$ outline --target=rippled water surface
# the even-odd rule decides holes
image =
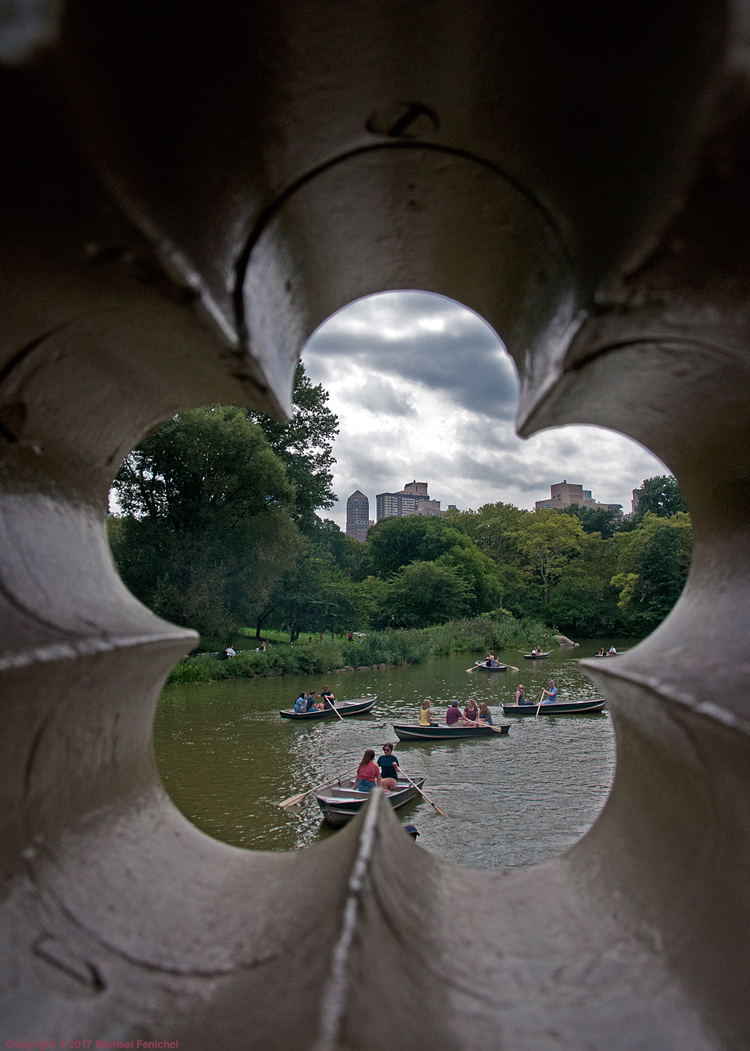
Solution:
[[[558,650],[547,661],[525,661],[519,653],[504,650],[502,659],[520,670],[494,675],[466,671],[475,657],[440,658],[419,666],[328,676],[290,676],[165,687],[155,719],[155,752],[162,779],[175,804],[197,827],[216,838],[241,847],[268,850],[295,850],[334,833],[323,825],[314,795],[285,813],[276,805],[280,800],[314,786],[358,763],[364,750],[394,740],[393,722],[417,722],[421,698],[430,696],[439,712],[454,696],[463,704],[470,695],[489,704],[496,722],[503,721],[501,703],[512,701],[518,681],[525,683],[527,699],[536,699],[551,676],[557,681],[561,699],[600,696],[577,662],[595,652],[601,643],[591,641],[574,650]],[[396,812],[402,822],[418,825],[421,845],[446,860],[481,868],[526,865],[557,855],[577,840],[591,825],[604,804],[614,773],[614,737],[607,712],[598,715],[510,718],[510,736],[439,743],[400,743],[396,749],[403,769],[411,776],[426,775],[425,790],[450,816],[440,818],[425,801],[411,803]],[[342,721],[296,722],[279,718],[278,708],[290,706],[303,688],[320,690],[325,680],[339,699],[378,695],[374,712]],[[618,650],[630,644],[618,639]]]

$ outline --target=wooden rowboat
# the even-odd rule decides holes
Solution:
[[[353,778],[334,779],[315,795],[326,822],[333,828],[340,828],[355,816],[367,800],[369,793],[357,792]],[[395,790],[384,793],[395,810],[421,795],[417,789],[422,787],[425,781],[425,777],[413,777],[413,785],[403,779],[399,779]]]
[[[411,725],[394,725],[393,729],[399,739],[403,741],[440,740],[447,740],[463,738],[495,738],[508,735],[510,723],[503,723],[496,726],[478,726],[474,727],[456,724],[450,726],[444,725],[431,726]]]
[[[528,654],[524,653],[523,657],[530,660],[545,659],[550,657],[552,651],[536,654],[532,653]]]
[[[481,661],[477,661],[475,664],[475,670],[478,670],[491,673],[507,671],[509,666],[498,663],[496,666],[487,666],[485,662]]]
[[[606,702],[602,699],[549,703],[540,705],[531,703],[522,705],[510,704],[503,704],[503,711],[504,715],[536,716],[537,712],[541,715],[557,715],[590,713],[602,711]]]
[[[344,717],[362,714],[371,710],[376,704],[377,696],[359,698],[352,700],[339,702],[334,704],[335,711],[329,708],[321,710],[313,710],[303,713],[295,713],[294,708],[279,710],[279,715],[283,718],[299,720],[310,720],[330,718],[336,718],[336,712]]]

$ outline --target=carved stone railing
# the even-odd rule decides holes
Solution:
[[[2,1033],[4,1040],[179,1039],[184,1047],[375,1048],[391,1037],[408,1049],[712,1049],[749,1046],[748,630],[750,169],[743,5],[679,0],[622,5],[301,0],[271,3],[69,0],[61,25],[44,29],[53,46],[2,74],[0,421],[0,697],[2,704]],[[212,401],[248,405],[280,415],[289,406],[293,362],[314,326],[353,298],[385,289],[417,288],[448,294],[481,313],[503,337],[521,373],[521,432],[572,422],[611,426],[651,447],[676,473],[694,518],[695,554],[688,586],[670,618],[641,646],[589,673],[602,685],[617,731],[618,761],[613,793],[593,829],[563,857],[529,869],[492,873],[453,868],[416,849],[376,794],[362,817],[326,843],[294,854],[256,854],[224,846],[199,833],[174,808],[158,780],[150,741],[154,705],[170,668],[196,636],[160,621],[126,593],[112,565],[103,528],[108,487],[122,457],[152,425],[182,409]]]

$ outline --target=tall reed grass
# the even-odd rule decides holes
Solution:
[[[235,658],[226,660],[207,653],[183,659],[170,674],[167,684],[207,682],[221,679],[265,676],[269,674],[324,673],[343,667],[421,663],[432,655],[436,656],[507,649],[527,649],[535,645],[550,649],[556,645],[553,632],[537,620],[516,620],[507,614],[496,616],[454,621],[433,628],[369,632],[360,642],[326,638],[301,645],[273,644],[265,653],[239,649]]]

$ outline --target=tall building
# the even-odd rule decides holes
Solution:
[[[392,493],[381,493],[376,496],[377,521],[390,517],[402,517],[414,514],[432,516],[441,516],[446,513],[440,507],[440,501],[431,500],[428,494],[428,483],[415,481],[405,484],[401,491]]]
[[[588,490],[583,490],[582,485],[564,482],[551,485],[551,495],[549,499],[536,501],[535,508],[565,508],[573,505],[577,505],[597,509],[604,509],[616,512],[622,512],[622,504],[599,503],[592,498],[592,492]]]
[[[373,524],[369,521],[369,500],[360,490],[356,490],[347,500],[346,534],[361,542],[365,542],[369,525]]]

